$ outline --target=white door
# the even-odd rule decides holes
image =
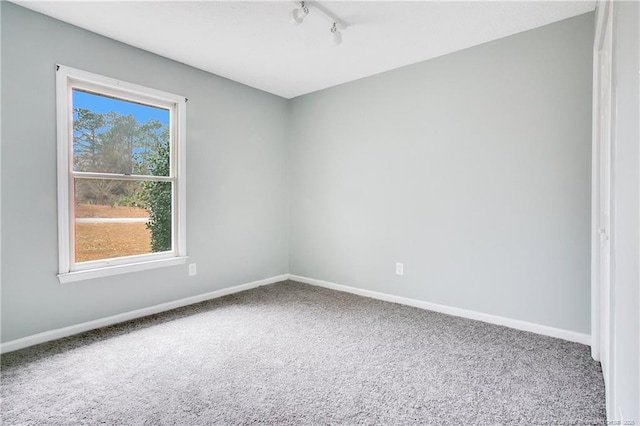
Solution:
[[[599,203],[600,210],[598,230],[599,234],[600,265],[599,265],[601,305],[600,309],[601,315],[600,327],[601,345],[601,360],[603,367],[603,373],[607,379],[610,378],[608,369],[610,356],[611,340],[611,301],[612,303],[610,280],[611,270],[610,266],[611,260],[610,243],[611,229],[611,112],[612,101],[611,92],[611,74],[612,30],[609,19],[605,20],[605,26],[603,44],[599,54],[600,58],[600,84],[599,105],[600,109],[599,178],[599,186],[600,190]]]

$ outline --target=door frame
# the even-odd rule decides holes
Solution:
[[[601,361],[605,384],[606,404],[608,419],[614,417],[613,404],[614,357],[613,350],[615,346],[614,319],[615,312],[613,308],[614,296],[612,274],[614,258],[613,242],[614,192],[614,176],[613,171],[614,151],[615,85],[613,62],[613,0],[599,0],[596,6],[596,25],[593,52],[593,101],[592,146],[592,198],[591,247],[591,353],[594,360]],[[609,215],[607,228],[603,228],[602,205],[602,170],[608,171],[608,195],[607,199]],[[610,68],[609,76],[610,100],[608,107],[602,102],[601,90],[604,80],[607,76],[600,72],[602,65]],[[602,239],[605,239],[608,262],[601,256]],[[603,145],[608,146],[608,155],[602,155]],[[608,123],[608,131],[604,134],[602,126]],[[609,42],[605,44],[607,32],[610,32]],[[609,49],[609,55],[603,55],[603,49]],[[608,271],[602,271],[602,267],[607,267]],[[601,278],[606,274],[606,282]]]

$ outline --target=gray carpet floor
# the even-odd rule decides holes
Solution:
[[[588,347],[548,337],[287,281],[2,355],[1,366],[2,421],[3,425],[111,424],[125,425],[276,424],[324,425],[329,424],[514,425],[555,424],[580,425],[605,423],[603,382],[600,365],[590,358]]]

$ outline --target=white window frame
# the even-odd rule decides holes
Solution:
[[[58,278],[61,283],[71,282],[163,267],[183,264],[187,261],[186,239],[186,98],[184,97],[57,64],[56,81],[57,105],[57,168],[59,264]],[[74,206],[74,177],[80,176],[102,178],[137,179],[131,176],[108,173],[73,172],[73,110],[72,93],[73,89],[78,89],[171,110],[170,129],[171,136],[170,165],[170,177],[155,177],[151,180],[173,182],[172,201],[172,247],[171,251],[75,263]]]

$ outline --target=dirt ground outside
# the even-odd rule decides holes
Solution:
[[[76,218],[135,218],[149,217],[149,213],[146,209],[131,207],[118,206],[100,205],[80,204],[75,207]]]
[[[151,253],[151,235],[144,222],[125,223],[110,222],[106,223],[75,223],[76,244],[75,255],[75,261],[80,262]],[[108,218],[148,218],[148,213],[144,208],[98,205],[77,205],[75,210],[76,218],[91,218],[95,219]]]

